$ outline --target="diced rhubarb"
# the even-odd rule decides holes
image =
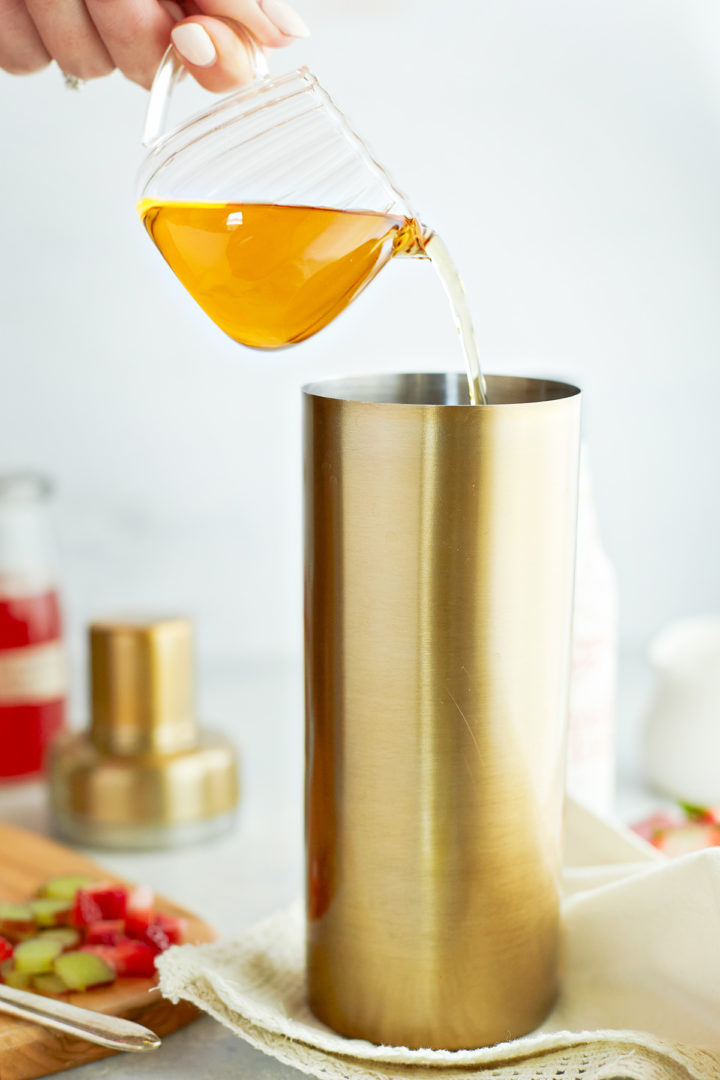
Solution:
[[[126,886],[109,884],[104,887],[98,886],[92,887],[93,896],[100,907],[103,920],[125,920],[127,911],[128,890]]]
[[[51,938],[60,941],[64,952],[72,949],[79,945],[81,941],[81,931],[73,927],[57,927],[43,931],[39,936],[45,938]]]
[[[127,908],[128,891],[126,887],[109,883],[96,883],[80,889],[76,892],[73,910],[73,924],[82,926],[105,920],[125,919]]]
[[[30,902],[30,906],[37,924],[41,927],[51,927],[69,923],[72,915],[72,902],[64,899],[48,898],[39,898]]]
[[[153,909],[154,897],[152,890],[145,886],[137,886],[129,894],[127,903],[126,922],[126,933],[129,937],[142,939],[146,930],[154,919],[155,913]]]
[[[119,975],[128,976],[153,977],[155,973],[155,958],[157,951],[149,945],[143,942],[126,939],[115,946],[115,959],[116,969]]]
[[[18,989],[25,989],[29,988],[31,980],[31,976],[26,973],[16,971],[14,967],[14,963],[12,959],[7,959],[0,964],[0,974],[4,982],[11,987]]]
[[[62,951],[62,943],[54,939],[37,937],[25,941],[19,944],[15,949],[13,957],[14,966],[16,971],[32,975],[52,971],[53,963]]]
[[[110,967],[112,967],[116,974],[119,974],[116,965],[116,961],[115,946],[100,944],[86,945],[81,946],[79,951],[101,957]]]
[[[82,888],[91,884],[93,879],[85,875],[63,875],[51,879],[38,889],[38,897],[66,900],[72,902],[78,889]]]
[[[102,956],[85,949],[62,954],[54,960],[54,970],[71,990],[81,991],[98,986],[112,983],[115,978],[115,971]],[[92,948],[103,948],[100,946]]]
[[[13,953],[13,945],[4,937],[0,936],[0,962],[12,957]]]
[[[180,943],[186,930],[186,921],[158,911],[151,922],[142,935],[138,935],[139,939],[150,944],[159,952],[165,951],[171,945]]]
[[[0,904],[0,934],[12,942],[22,940],[35,932],[35,922],[32,910],[29,904]]]
[[[104,920],[94,923],[88,925],[86,929],[86,938],[87,944],[116,945],[120,939],[125,936],[125,924],[121,918],[116,920]]]
[[[705,824],[720,824],[720,807],[705,806],[681,801],[680,805],[689,819],[698,822]]]
[[[85,889],[79,889],[76,894],[73,906],[72,915],[72,924],[77,927],[78,926],[82,927],[102,920],[103,916],[99,905],[91,894]]]
[[[155,973],[155,966],[154,961],[159,951],[150,944],[125,938],[113,946],[103,945],[87,945],[81,950],[101,957],[109,966],[113,967],[118,976],[154,977]]]
[[[56,995],[65,993],[69,991],[69,987],[61,977],[54,972],[50,972],[33,976],[31,982],[31,988],[45,994]]]
[[[633,831],[642,838],[651,843],[653,842],[653,837],[657,834],[659,830],[675,826],[681,822],[677,814],[672,815],[666,812],[658,812],[632,826]]]
[[[184,917],[173,916],[163,912],[156,912],[155,921],[162,927],[171,945],[183,943],[182,942],[187,932],[187,921]]]
[[[680,825],[659,829],[651,839],[651,843],[662,852],[670,857],[680,857],[709,847],[720,846],[720,825],[712,823],[708,824],[691,820]]]

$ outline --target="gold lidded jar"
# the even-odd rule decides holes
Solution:
[[[89,731],[68,733],[52,745],[49,769],[51,815],[56,832],[73,842],[99,847],[132,849],[173,847],[208,839],[231,827],[238,800],[238,766],[235,748],[227,738],[201,728],[195,715],[192,624],[187,618],[177,617],[137,621],[106,621],[92,623],[89,630],[92,710]]]

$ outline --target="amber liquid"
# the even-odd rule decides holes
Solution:
[[[149,233],[172,270],[211,319],[232,338],[245,345],[262,349],[275,349],[305,340],[333,320],[395,255],[416,255],[432,258],[451,302],[466,356],[471,400],[478,404],[486,399],[462,284],[441,241],[413,219],[366,211],[344,211],[313,207],[250,203],[207,203],[142,199],[137,208]]]

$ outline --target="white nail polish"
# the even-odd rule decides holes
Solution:
[[[210,36],[204,28],[196,23],[185,23],[174,28],[171,32],[171,37],[173,44],[182,57],[191,65],[201,67],[206,67],[214,63],[217,57],[216,51]]]
[[[171,0],[159,0],[162,6],[175,22],[179,22],[186,17],[186,14],[179,4]]]
[[[310,36],[310,30],[296,11],[284,0],[259,0],[261,8],[267,16],[282,33],[297,38],[305,38]]]

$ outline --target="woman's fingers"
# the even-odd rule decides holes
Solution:
[[[12,74],[28,74],[47,66],[51,58],[22,0],[0,0],[0,68]]]
[[[195,5],[199,12],[238,23],[245,27],[259,45],[276,48],[288,45],[296,38],[309,36],[309,30],[302,19],[286,0],[195,0]]]
[[[306,24],[286,0],[190,0],[182,5],[174,0],[0,0],[0,66],[15,74],[36,71],[54,58],[65,73],[87,79],[103,76],[116,66],[131,80],[149,88],[174,26],[173,43],[197,81],[209,90],[222,92],[252,80],[251,51],[238,31],[243,27],[260,47],[279,48],[309,34]]]
[[[170,32],[182,10],[174,3],[162,4],[156,0],[86,0],[88,12],[114,63],[128,78],[147,88],[151,85],[154,74],[170,39]]]
[[[27,10],[47,51],[65,73],[84,79],[101,77],[110,73],[115,66],[94,25],[83,0],[25,0]]]
[[[192,7],[196,13],[175,26],[172,32],[172,40],[175,48],[197,81],[208,90],[222,92],[251,81],[253,77],[251,50],[238,29],[242,28],[261,47],[284,47],[297,38],[309,36],[309,30],[298,14],[283,0],[193,0]]]
[[[196,80],[206,89],[216,92],[222,92],[251,81],[253,74],[250,52],[233,26],[219,19],[201,15],[192,17],[175,26],[171,34],[174,47]]]

